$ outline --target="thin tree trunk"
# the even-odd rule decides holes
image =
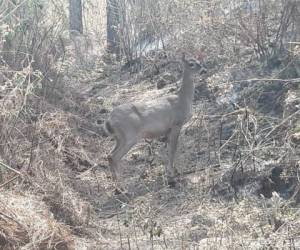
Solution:
[[[82,34],[83,32],[82,13],[82,4],[81,0],[69,0],[69,20],[70,30],[75,30]]]
[[[115,53],[118,57],[120,54],[120,42],[118,29],[120,20],[119,15],[119,6],[118,1],[120,0],[107,0],[107,48],[108,52],[113,53]]]

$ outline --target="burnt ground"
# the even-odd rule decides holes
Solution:
[[[158,87],[155,83],[164,78],[164,73],[153,79],[141,79],[141,75],[114,71],[111,76],[83,87],[79,80],[75,92],[81,99],[77,106],[87,106],[89,110],[85,115],[84,122],[72,122],[70,126],[78,125],[74,128],[79,138],[84,141],[83,150],[87,155],[87,162],[77,159],[77,170],[69,163],[73,176],[70,180],[71,188],[90,206],[89,223],[83,228],[91,242],[101,249],[118,249],[122,248],[135,249],[181,249],[190,248],[201,249],[240,248],[255,249],[269,245],[284,247],[290,244],[296,246],[298,241],[288,244],[284,231],[286,227],[293,230],[297,223],[297,217],[293,211],[297,206],[297,180],[286,176],[295,172],[298,158],[287,143],[281,147],[273,143],[278,139],[278,145],[285,135],[286,124],[279,120],[285,107],[277,103],[280,98],[284,99],[288,90],[267,86],[260,91],[261,95],[257,101],[253,101],[257,83],[244,87],[234,93],[250,100],[248,105],[236,107],[228,100],[224,100],[224,96],[230,96],[234,90],[214,90],[214,85],[221,85],[214,81],[215,74],[208,75],[203,78],[195,77],[196,87],[193,118],[182,130],[176,161],[176,166],[180,173],[177,184],[174,188],[167,187],[164,175],[164,167],[166,147],[164,141],[140,142],[122,159],[121,182],[127,193],[116,195],[107,170],[106,156],[114,145],[113,140],[104,136],[100,126],[114,106],[122,103],[165,95],[176,91],[181,82],[170,82],[166,79],[163,87]],[[292,214],[291,225],[289,216],[278,203],[288,204],[294,200],[294,206],[283,206]],[[270,88],[277,98],[264,98],[263,95],[272,97]],[[275,126],[279,126],[277,131],[272,132]],[[223,99],[219,99],[220,92]]]
[[[196,87],[193,118],[182,128],[175,164],[180,174],[175,187],[166,186],[164,167],[166,147],[163,140],[149,142],[141,141],[122,159],[121,182],[126,192],[116,195],[107,167],[106,157],[115,142],[104,134],[101,126],[114,106],[126,102],[162,96],[176,91],[180,85],[180,72],[168,69],[152,78],[146,77],[142,74],[119,71],[117,65],[102,66],[93,70],[76,70],[62,77],[61,83],[55,91],[44,100],[43,109],[47,110],[37,123],[37,134],[46,140],[36,150],[32,166],[37,166],[29,176],[29,189],[23,194],[32,193],[46,205],[55,220],[69,228],[77,249],[266,249],[270,248],[293,249],[300,247],[298,206],[299,200],[297,175],[298,171],[299,152],[295,128],[298,116],[297,110],[291,109],[288,101],[291,93],[298,95],[298,87],[274,87],[272,82],[243,81],[239,84],[232,84],[237,78],[236,71],[211,71],[203,77],[195,76]],[[250,69],[241,79],[258,78]],[[14,189],[24,190],[24,183]]]

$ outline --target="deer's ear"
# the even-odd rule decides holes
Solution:
[[[185,62],[186,62],[186,57],[184,51],[182,54],[182,61]]]

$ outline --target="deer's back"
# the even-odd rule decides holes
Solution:
[[[152,100],[144,102],[139,102],[124,104],[117,107],[113,110],[110,116],[110,120],[113,125],[123,129],[127,131],[133,131],[141,137],[146,138],[154,138],[159,136],[168,132],[173,125],[176,119],[176,111],[174,105],[176,104],[177,96],[171,96],[167,98],[159,98]]]

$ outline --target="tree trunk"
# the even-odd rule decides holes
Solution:
[[[70,30],[75,30],[79,32],[81,35],[83,32],[82,13],[82,4],[81,0],[69,0],[69,20]]]
[[[119,6],[118,1],[120,0],[107,0],[107,48],[108,52],[113,53],[115,53],[119,58],[120,52],[120,42],[118,29],[120,21],[119,12]]]

